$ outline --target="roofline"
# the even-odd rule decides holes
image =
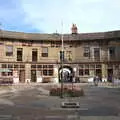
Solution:
[[[60,41],[61,39],[61,34],[55,33],[51,34],[43,33],[45,34],[37,33],[29,33],[12,31],[8,31],[0,30],[0,38],[12,39],[21,40],[25,40],[29,41],[27,40],[39,41],[43,40],[44,41]],[[93,40],[111,39],[116,38],[120,38],[120,30],[117,30],[115,31],[102,32],[86,33],[70,34],[63,34],[65,42],[66,41],[68,40],[73,41],[78,41]]]

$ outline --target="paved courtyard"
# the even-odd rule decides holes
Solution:
[[[47,95],[48,91],[43,89],[44,88],[38,85],[30,86],[27,85],[27,88],[24,84],[24,86],[16,86],[4,87],[0,87],[0,120],[97,120],[101,119],[104,120],[119,120],[120,118],[120,88],[104,87],[98,86],[88,85],[80,86],[84,89],[85,93],[85,96],[78,98],[67,98],[61,99],[58,97],[52,97]],[[62,101],[76,101],[80,102],[80,108],[78,109],[73,109],[61,108],[60,106]]]

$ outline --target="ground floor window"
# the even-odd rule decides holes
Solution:
[[[89,76],[90,75],[90,71],[94,71],[95,76],[96,75],[101,74],[101,70],[102,66],[101,64],[80,64],[79,67],[79,76]]]
[[[16,70],[21,70],[25,69],[25,65],[23,64],[19,64],[15,63],[17,64],[3,63],[5,64],[1,64],[0,73],[1,71],[1,76],[13,76],[13,71]]]
[[[53,65],[49,65],[43,64],[45,65],[37,64],[32,64],[31,67],[32,70],[41,71],[41,76],[53,76]]]

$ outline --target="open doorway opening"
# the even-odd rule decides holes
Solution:
[[[36,82],[36,78],[37,80],[36,75],[36,70],[31,70],[31,82]]]
[[[35,62],[37,61],[37,49],[32,49],[32,61]]]
[[[19,73],[19,81],[22,83],[26,82],[25,81],[25,70],[20,70]]]
[[[59,69],[59,81],[60,83],[63,76],[63,81],[64,83],[68,82],[72,82],[73,80],[73,69],[69,66],[63,66],[63,69],[61,66]],[[63,72],[63,73],[62,74],[62,72]]]
[[[108,79],[107,77],[108,82],[112,82],[113,76],[113,69],[108,69]]]

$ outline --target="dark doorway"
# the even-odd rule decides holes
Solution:
[[[22,61],[22,48],[17,48],[17,61]]]
[[[73,69],[71,67],[67,66],[63,66],[63,67],[64,68],[60,67],[59,72],[59,81],[60,83],[63,77],[63,81],[64,83],[68,82],[66,83],[74,81],[73,80]],[[63,73],[62,74],[62,72],[63,72]]]
[[[32,52],[32,61],[35,62],[37,61],[37,49],[33,49]]]
[[[96,76],[102,76],[102,73],[101,69],[96,69]]]
[[[22,83],[26,82],[25,81],[25,70],[20,70],[19,73],[19,81]]]
[[[113,69],[108,69],[108,79],[107,77],[108,82],[112,82],[113,78]]]
[[[36,70],[31,70],[31,82],[36,82]]]
[[[96,76],[98,76],[100,81],[102,82],[102,70],[100,69],[96,69]]]

